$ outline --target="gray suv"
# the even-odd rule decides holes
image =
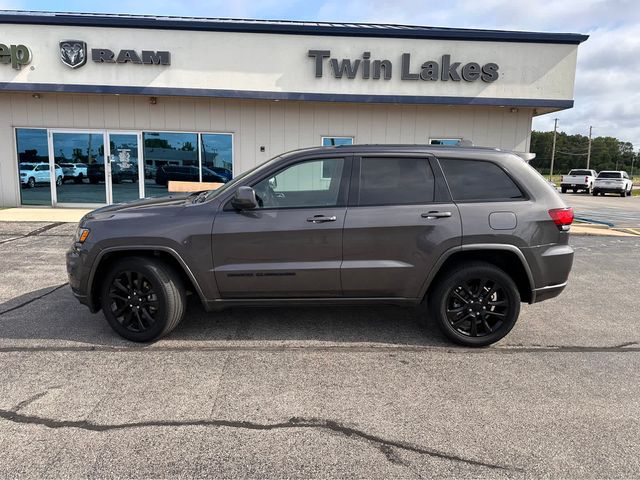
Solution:
[[[82,219],[66,261],[70,282],[74,295],[94,312],[101,309],[112,328],[130,341],[149,342],[171,332],[184,316],[187,293],[197,295],[207,311],[238,305],[392,304],[422,307],[452,341],[469,346],[486,346],[501,339],[514,327],[522,302],[533,303],[557,296],[565,287],[574,256],[568,241],[573,212],[541,175],[514,153],[487,148],[392,145],[357,145],[303,149],[283,154],[243,174],[214,191],[175,195],[109,206],[91,212]]]

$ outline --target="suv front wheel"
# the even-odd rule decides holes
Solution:
[[[459,265],[448,271],[439,280],[429,299],[432,315],[445,335],[455,342],[467,346],[478,347],[490,345],[503,338],[514,326],[519,314],[521,299],[518,289],[512,278],[502,270],[491,264],[483,262],[471,262]]]
[[[101,293],[101,304],[105,317],[112,328],[123,337],[134,342],[148,342],[158,339],[172,331],[183,318],[185,310],[185,290],[179,275],[168,265],[158,260],[144,257],[129,257],[117,261],[108,272],[104,280]]]

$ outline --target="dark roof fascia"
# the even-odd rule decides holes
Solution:
[[[579,44],[588,39],[588,35],[569,33],[530,32],[429,27],[413,26],[408,25],[316,22],[231,20],[223,19],[168,17],[137,15],[95,14],[44,12],[0,11],[0,23],[7,24],[42,25],[62,25],[67,26],[183,30],[303,35],[399,38],[478,41],[566,44]]]

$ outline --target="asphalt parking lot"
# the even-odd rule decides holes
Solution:
[[[75,224],[2,223],[0,231],[0,477],[164,477],[168,476],[253,477],[391,477],[395,478],[480,477],[638,478],[640,474],[640,312],[637,304],[640,237],[573,237],[576,259],[569,287],[560,298],[525,307],[512,334],[490,349],[470,350],[449,345],[433,325],[422,331],[416,324],[418,312],[401,308],[235,309],[208,315],[193,301],[186,319],[171,336],[149,346],[133,345],[114,336],[100,313],[94,315],[75,301],[67,287],[63,256]]]
[[[566,203],[574,208],[576,217],[583,220],[602,223],[617,227],[628,228],[636,228],[640,227],[640,196],[630,197],[621,197],[610,194],[595,197],[581,192],[579,193],[570,193],[560,194]]]

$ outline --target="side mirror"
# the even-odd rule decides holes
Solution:
[[[248,210],[255,209],[258,205],[255,192],[253,188],[246,186],[239,187],[231,201],[231,206],[237,210]]]

